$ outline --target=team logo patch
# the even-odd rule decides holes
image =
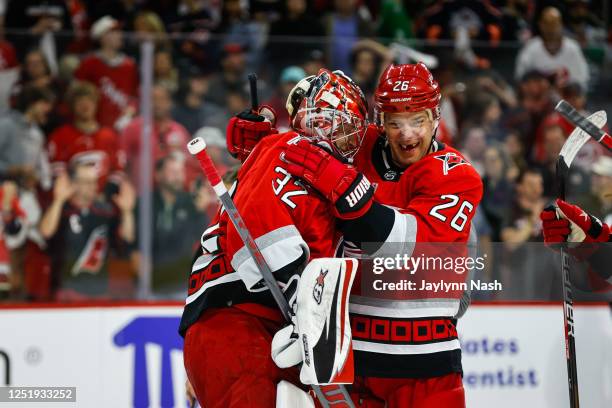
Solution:
[[[328,273],[328,270],[321,270],[319,275],[316,279],[316,282],[313,289],[313,297],[317,304],[321,304],[322,296],[324,288],[324,281],[325,277]]]
[[[446,176],[450,170],[459,166],[464,165],[471,165],[467,161],[460,156],[453,152],[449,152],[442,155],[434,156],[437,159],[443,162],[443,172]]]
[[[396,179],[398,175],[396,171],[392,170],[387,170],[389,171],[385,172],[383,176],[385,180],[392,181]]]

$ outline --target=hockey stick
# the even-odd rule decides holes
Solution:
[[[573,317],[573,300],[571,283],[569,273],[569,255],[565,249],[561,248],[561,265],[564,305],[564,317],[566,358],[568,375],[568,385],[570,400],[570,408],[579,408],[579,399],[575,342],[574,322]],[[557,178],[558,198],[565,200],[566,193],[565,182],[567,178],[571,164],[582,146],[590,139],[591,135],[584,131],[581,125],[574,129],[562,147],[559,158],[557,162]],[[584,120],[597,129],[605,125],[607,118],[605,111],[599,111]],[[564,109],[568,106],[573,109],[567,102],[561,101],[555,109],[560,112],[558,108]]]
[[[254,73],[250,73],[248,76],[249,83],[250,87],[251,105],[253,112],[257,112],[259,105],[258,99],[257,80],[257,75]]]
[[[590,136],[596,140],[610,151],[612,151],[612,136],[598,127],[590,120],[586,118],[581,114],[570,104],[566,100],[561,100],[554,109],[562,115],[575,126],[580,128]]]
[[[247,229],[246,225],[221,179],[212,161],[206,151],[206,145],[203,139],[199,137],[188,143],[188,151],[197,158],[203,171],[208,179],[224,207],[231,221],[254,261],[283,316],[287,322],[291,322],[289,305],[260,250]],[[355,408],[345,387],[340,385],[325,386],[325,392],[317,385],[311,385],[312,388],[323,407],[328,408],[332,405],[336,407],[342,407]]]

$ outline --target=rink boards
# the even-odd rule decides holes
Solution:
[[[5,306],[0,308],[0,384],[18,386],[77,386],[77,403],[70,405],[81,407],[152,407],[167,406],[185,407],[184,390],[185,375],[182,365],[182,340],[176,331],[182,309],[180,305],[171,303],[145,304],[131,304],[110,307],[85,304],[62,307],[47,305],[36,307]],[[468,407],[516,408],[517,404],[541,407],[568,407],[563,335],[563,316],[560,304],[473,305],[460,322],[459,329],[463,350],[464,376]],[[612,314],[607,304],[579,305],[575,312],[579,381],[581,405],[595,408],[612,407]],[[37,407],[58,407],[55,403],[39,403]],[[1,405],[23,407],[23,403]]]

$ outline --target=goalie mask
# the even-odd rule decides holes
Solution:
[[[287,102],[287,109],[291,117],[291,125],[294,130],[305,136],[330,148],[335,154],[346,159],[352,159],[361,145],[367,125],[367,103],[362,92],[354,82],[340,71],[330,71],[322,68],[316,76],[308,77],[299,82],[289,95]]]

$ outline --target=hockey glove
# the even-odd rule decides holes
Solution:
[[[608,242],[610,238],[610,228],[595,217],[585,212],[579,207],[558,199],[556,202],[556,207],[548,207],[539,215],[543,222],[544,243],[551,248],[556,249],[563,243],[567,242],[572,244],[569,248],[570,253],[579,259],[587,259],[597,248],[596,243]]]
[[[334,205],[336,217],[344,220],[355,219],[366,213],[371,206],[374,192],[374,188],[366,177],[352,166],[337,159],[328,151],[302,138],[295,144],[289,144],[285,147],[281,157],[287,164],[286,168],[291,174],[304,180]]]
[[[268,135],[278,133],[274,127],[276,123],[276,113],[270,106],[262,105],[256,113],[250,109],[244,110],[229,120],[226,130],[226,142],[229,153],[243,163],[250,153],[261,139]]]

